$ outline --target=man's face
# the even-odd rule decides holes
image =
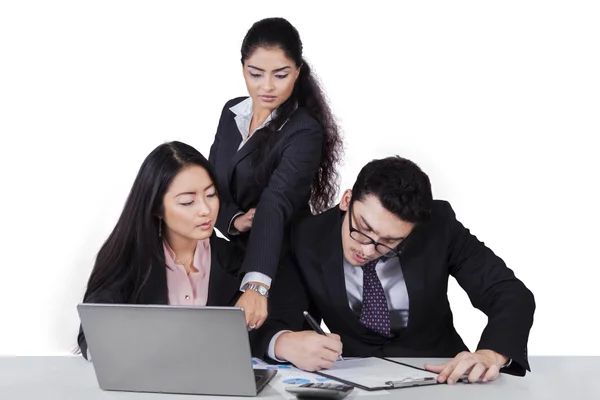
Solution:
[[[361,266],[383,255],[376,248],[374,244],[363,244],[365,235],[377,242],[390,248],[396,248],[411,232],[416,224],[401,220],[398,216],[384,208],[377,197],[373,195],[367,195],[360,201],[351,202],[352,194],[351,190],[346,190],[340,203],[340,209],[346,212],[342,225],[342,244],[344,257],[352,266]],[[359,231],[362,235],[355,233],[351,235],[350,224],[355,231]],[[379,245],[379,250],[386,249]],[[359,238],[361,243],[352,237]]]

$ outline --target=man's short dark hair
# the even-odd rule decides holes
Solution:
[[[414,223],[424,222],[430,218],[433,199],[430,182],[428,177],[413,161],[397,156],[371,161],[362,168],[352,189],[352,201],[362,201],[366,195],[375,195],[384,207],[404,221]]]

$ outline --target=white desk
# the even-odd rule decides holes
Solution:
[[[392,399],[445,399],[528,400],[558,400],[600,399],[600,357],[531,357],[530,361],[533,372],[522,378],[502,374],[498,380],[490,383],[478,384],[437,385],[428,387],[389,390],[388,395],[380,395],[374,392],[371,398]],[[0,357],[0,400],[47,400],[84,399],[88,400],[105,399],[144,400],[148,399],[165,400],[187,400],[201,396],[115,392],[104,391],[98,388],[92,364],[79,357]],[[282,397],[273,388],[268,387],[256,398],[261,399],[274,399]],[[420,367],[425,362],[438,362],[443,360],[409,359],[397,359]],[[220,396],[202,396],[202,398],[224,399]],[[359,398],[354,392],[346,399]]]

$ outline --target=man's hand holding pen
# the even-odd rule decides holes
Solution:
[[[278,337],[275,346],[275,355],[277,359],[289,361],[299,368],[308,371],[314,371],[329,368],[333,365],[340,355],[342,351],[342,343],[338,334],[328,334],[322,335],[313,331],[301,331],[299,332],[285,332]]]
[[[275,345],[275,355],[277,359],[289,361],[297,367],[307,371],[316,371],[322,369],[330,368],[334,364],[336,360],[343,360],[341,355],[343,346],[339,335],[335,334],[326,334],[320,327],[314,318],[305,310],[303,315],[314,331],[286,332],[280,335],[277,339]]]

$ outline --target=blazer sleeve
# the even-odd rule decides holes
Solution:
[[[236,204],[229,199],[225,201],[223,196],[220,196],[220,206],[219,213],[217,217],[216,226],[221,233],[227,237],[229,237],[229,227],[233,217],[237,214],[243,213]],[[228,101],[223,108],[213,143],[211,146],[209,154],[209,162],[215,167],[216,157],[218,152],[219,144],[224,133],[224,123],[230,112],[229,108],[237,101],[241,100],[239,98]],[[220,192],[229,189],[218,183],[217,181],[218,188]]]
[[[291,219],[310,193],[313,179],[320,165],[323,139],[322,127],[311,117],[304,126],[299,126],[299,130],[292,134],[283,145],[284,147],[281,159],[271,175],[267,187],[263,190],[257,205],[247,248],[241,272],[260,272],[273,279],[276,275],[283,241],[285,226]]]
[[[513,375],[524,376],[530,369],[527,353],[527,344],[535,309],[534,295],[514,274],[505,264],[503,260],[496,255],[473,235],[456,219],[455,214],[450,205],[446,202],[450,236],[449,261],[449,271],[468,295],[473,306],[488,316],[488,323],[483,332],[477,349],[490,349],[507,357],[512,361],[510,366],[500,371]]]

